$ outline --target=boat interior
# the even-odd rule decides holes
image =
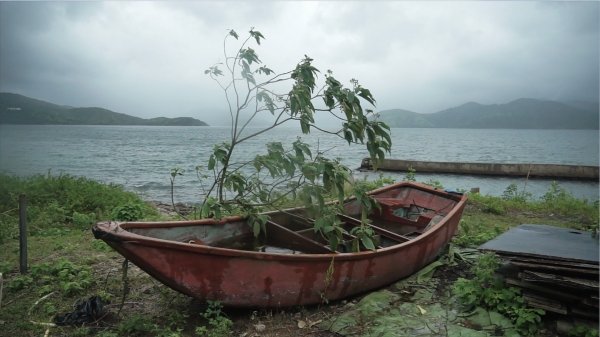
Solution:
[[[154,224],[150,227],[139,223],[125,223],[121,227],[135,234],[196,245],[206,245],[214,247],[267,253],[292,254],[330,254],[351,252],[351,243],[355,237],[349,234],[354,227],[361,225],[362,206],[355,200],[344,205],[345,214],[337,214],[344,231],[343,235],[344,239],[334,251],[330,249],[327,239],[319,232],[314,231],[312,220],[305,219],[302,208],[269,214],[270,218],[266,225],[266,236],[262,231],[258,238],[254,236],[251,228],[243,221],[214,224],[204,224],[192,223],[178,226]],[[368,216],[370,220],[369,226],[375,233],[374,238],[377,249],[398,245],[417,238],[442,220],[460,200],[459,196],[442,195],[410,187],[401,187],[375,196],[381,207],[372,211]],[[368,250],[361,243],[360,251]]]

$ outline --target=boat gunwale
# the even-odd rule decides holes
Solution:
[[[404,249],[408,246],[416,245],[434,235],[453,218],[458,211],[464,209],[467,199],[467,195],[454,195],[445,191],[425,185],[412,182],[401,182],[370,191],[369,195],[378,194],[406,186],[416,188],[458,202],[445,216],[443,220],[438,223],[426,232],[411,240],[373,251],[368,250],[359,252],[339,253],[291,254],[250,251],[216,247],[208,245],[200,245],[156,238],[133,233],[127,230],[134,228],[165,228],[207,225],[223,225],[229,223],[246,221],[243,216],[234,216],[223,218],[218,221],[214,219],[207,219],[188,221],[146,222],[98,222],[93,227],[94,234],[98,240],[106,237],[107,241],[119,244],[134,243],[161,248],[188,251],[196,253],[263,260],[296,260],[300,261],[313,260],[329,260],[333,258],[343,261],[361,259],[367,255],[375,257],[391,254]],[[280,213],[280,211],[264,212],[264,214]],[[285,211],[299,210],[303,208],[292,208]]]

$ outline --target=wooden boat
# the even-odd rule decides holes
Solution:
[[[451,239],[457,227],[468,196],[450,193],[424,185],[410,182],[401,182],[369,192],[381,204],[381,211],[376,209],[369,217],[378,242],[376,251],[349,252],[342,243],[335,252],[331,250],[324,239],[314,232],[312,225],[290,214],[302,213],[304,209],[294,209],[283,212],[270,212],[266,236],[254,237],[251,229],[242,217],[230,217],[217,221],[210,219],[193,221],[155,222],[99,222],[93,228],[93,233],[126,258],[153,277],[175,290],[203,301],[207,300],[220,301],[227,307],[282,307],[320,303],[324,299],[333,300],[381,287],[410,275],[430,263]],[[352,227],[360,224],[361,205],[355,200],[343,205],[347,215],[338,214],[348,232]],[[353,239],[350,235],[344,234],[347,239]]]

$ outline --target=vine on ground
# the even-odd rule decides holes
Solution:
[[[478,305],[496,311],[509,317],[519,333],[525,335],[530,335],[536,332],[541,321],[541,315],[545,314],[544,310],[535,308],[528,308],[525,300],[520,294],[520,289],[513,287],[505,288],[503,282],[499,279],[493,276],[500,263],[493,253],[489,253],[481,256],[476,265],[470,270],[474,273],[475,277],[469,280],[462,278],[458,279],[454,284],[454,294],[458,296],[459,303]]]

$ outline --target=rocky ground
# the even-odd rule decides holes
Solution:
[[[174,217],[178,216],[178,213],[185,216],[193,212],[194,210],[193,206],[188,205],[181,203],[176,203],[174,208],[172,204],[164,203],[160,201],[150,201],[149,204],[157,209],[160,214],[165,216]]]

